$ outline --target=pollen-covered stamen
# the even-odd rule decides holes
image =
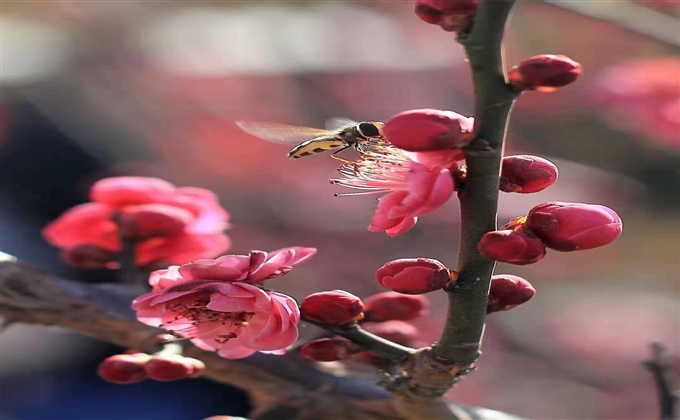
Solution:
[[[230,327],[234,330],[229,334],[235,334],[243,326],[247,325],[248,321],[254,316],[254,312],[223,312],[213,310],[206,308],[210,301],[209,296],[203,296],[184,302],[179,302],[166,308],[167,312],[175,313],[174,319],[165,323],[167,325],[179,320],[183,320],[188,321],[190,325],[176,332],[186,336],[193,336],[192,332],[196,332],[198,326],[205,323],[212,323],[224,327]]]
[[[411,160],[400,150],[383,141],[370,141],[361,143],[356,147],[360,154],[359,158],[354,161],[340,159],[343,163],[337,170],[345,178],[336,178],[328,181],[332,184],[363,191],[358,193],[337,193],[336,196],[346,196],[385,193],[397,190],[407,189],[407,176],[410,171]]]

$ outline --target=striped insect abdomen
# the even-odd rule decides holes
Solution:
[[[345,146],[347,143],[338,137],[327,136],[329,137],[320,137],[306,141],[296,146],[288,152],[288,157],[291,158],[296,159],[327,151],[338,147]]]

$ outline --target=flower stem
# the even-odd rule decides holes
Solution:
[[[453,364],[470,365],[479,357],[490,281],[496,262],[485,258],[477,252],[477,244],[485,233],[496,229],[499,176],[508,121],[515,100],[520,94],[506,83],[502,52],[502,42],[505,25],[515,0],[485,0],[479,5],[473,29],[469,36],[462,40],[471,67],[475,96],[475,138],[464,150],[466,160],[467,174],[464,189],[459,194],[461,206],[461,243],[457,270],[459,274],[457,282],[447,289],[449,300],[449,310],[444,330],[439,341],[434,347],[434,354],[440,361]]]
[[[408,347],[403,346],[375,335],[363,329],[356,323],[352,323],[344,325],[335,325],[325,324],[313,321],[303,317],[304,322],[311,324],[345,338],[360,346],[368,351],[372,351],[384,356],[395,359],[403,359],[411,355],[414,350]]]

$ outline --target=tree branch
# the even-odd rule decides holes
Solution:
[[[293,418],[303,420],[403,420],[388,392],[375,384],[375,378],[334,376],[315,369],[313,365],[295,352],[281,357],[258,353],[246,359],[228,360],[185,343],[184,355],[202,360],[207,365],[204,376],[217,382],[240,388],[249,393],[255,408],[251,414],[252,418],[267,418],[267,414],[285,411]],[[0,315],[8,322],[58,326],[65,327],[125,348],[132,348],[149,353],[160,350],[161,346],[155,337],[164,331],[139,323],[130,307],[131,300],[148,290],[140,285],[101,284],[91,285],[56,278],[20,262],[8,255],[0,252]],[[521,419],[499,412],[482,408],[451,405],[452,409],[461,414],[459,418],[466,420],[481,420],[495,418]]]
[[[384,356],[395,359],[402,359],[407,357],[412,354],[415,350],[398,344],[375,335],[361,328],[357,323],[353,323],[345,325],[331,325],[316,322],[303,317],[305,322],[331,332],[347,339],[360,346],[367,351],[372,351]]]
[[[485,233],[496,229],[499,174],[509,116],[514,102],[519,93],[506,83],[502,54],[502,42],[505,24],[514,4],[514,0],[494,1],[487,0],[480,3],[472,33],[462,41],[471,66],[475,96],[475,138],[465,150],[467,173],[464,189],[459,194],[461,206],[461,243],[457,270],[459,274],[457,281],[447,292],[449,297],[449,309],[445,328],[439,342],[434,346],[434,355],[443,363],[470,367],[479,356],[486,312],[487,296],[495,262],[482,257],[477,250],[477,244]]]
[[[666,348],[660,343],[652,343],[652,359],[641,362],[652,374],[659,394],[660,416],[660,420],[675,420],[676,408],[679,398],[674,392],[668,370],[670,365],[666,357]]]
[[[29,266],[6,257],[0,259],[0,313],[7,321],[66,327],[120,346],[150,353],[161,349],[155,337],[163,331],[138,322],[130,306],[132,299],[146,292],[144,287],[118,284],[94,285],[73,282],[52,277]],[[251,395],[259,413],[271,408],[284,406],[294,408],[299,419],[349,419],[353,418],[372,419],[399,419],[386,392],[370,378],[349,378],[337,377],[318,371],[309,363],[298,355],[276,356],[257,354],[247,359],[233,361],[221,358],[214,353],[203,351],[188,343],[183,354],[202,360],[206,365],[205,376],[215,381],[243,389]]]

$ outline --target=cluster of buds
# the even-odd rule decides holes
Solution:
[[[535,263],[546,255],[546,247],[558,251],[567,252],[597,248],[613,242],[623,231],[623,222],[615,211],[605,206],[580,203],[550,202],[540,204],[531,209],[528,216],[517,218],[497,231],[489,232],[483,236],[478,246],[479,253],[487,258],[518,265]]]
[[[343,326],[359,323],[367,331],[378,336],[402,345],[412,346],[417,336],[417,329],[408,322],[426,314],[429,308],[429,303],[426,297],[418,295],[406,295],[395,292],[385,292],[368,297],[365,301],[347,292],[338,290],[312,294],[305,299],[301,305],[301,312],[306,319],[326,325]],[[344,338],[337,337],[316,339],[307,343],[301,348],[302,355],[311,361],[328,362],[351,359],[374,365],[380,365],[386,362],[384,358],[370,351],[365,351],[358,345]]]
[[[199,360],[183,356],[174,352],[161,351],[152,355],[136,352],[111,356],[102,361],[98,368],[98,375],[106,381],[118,384],[130,384],[139,382],[149,379],[160,381],[172,381],[200,376],[205,369],[205,365]]]

